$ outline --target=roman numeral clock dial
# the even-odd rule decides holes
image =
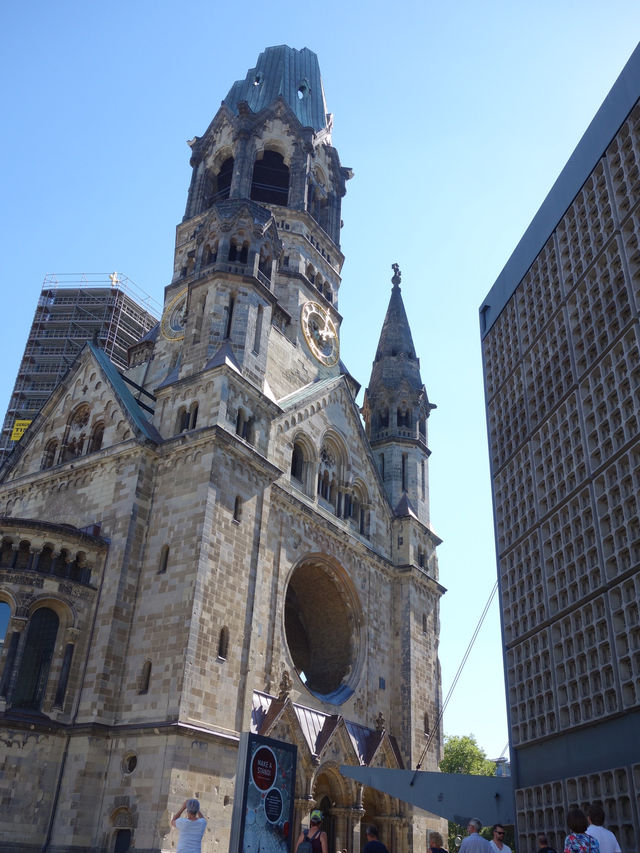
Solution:
[[[316,302],[308,301],[301,308],[301,324],[304,336],[311,353],[318,362],[327,366],[334,366],[339,360],[339,341],[337,329],[328,311]]]

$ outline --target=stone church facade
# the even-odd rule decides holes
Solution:
[[[391,853],[425,850],[427,829],[442,828],[441,820],[340,776],[341,763],[414,768],[430,741],[423,769],[436,770],[442,747],[440,715],[438,539],[429,524],[427,421],[430,409],[402,300],[398,267],[361,414],[355,402],[359,387],[340,360],[341,201],[350,176],[333,145],[316,56],[280,46],[264,51],[245,79],[235,83],[204,135],[191,141],[193,174],[184,218],[177,230],[174,270],[160,324],[129,352],[129,370],[119,371],[96,345],[87,345],[0,472],[0,607],[9,619],[0,659],[1,796],[0,851],[171,851],[176,843],[169,819],[186,797],[198,796],[209,821],[202,848],[207,853],[228,848],[239,733],[249,730],[295,743],[298,749],[294,838],[313,807],[323,808],[331,849],[361,850],[361,822],[376,822]]]

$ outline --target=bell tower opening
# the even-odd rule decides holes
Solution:
[[[286,206],[288,202],[289,182],[289,169],[280,153],[272,150],[266,150],[260,159],[256,159],[253,170],[250,197],[254,201]]]

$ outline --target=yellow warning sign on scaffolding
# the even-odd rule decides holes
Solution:
[[[13,429],[11,435],[11,441],[19,441],[28,427],[32,422],[32,420],[19,419],[14,422]]]

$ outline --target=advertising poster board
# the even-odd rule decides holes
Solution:
[[[297,749],[295,745],[250,733],[242,733],[240,740],[229,853],[291,853]]]

